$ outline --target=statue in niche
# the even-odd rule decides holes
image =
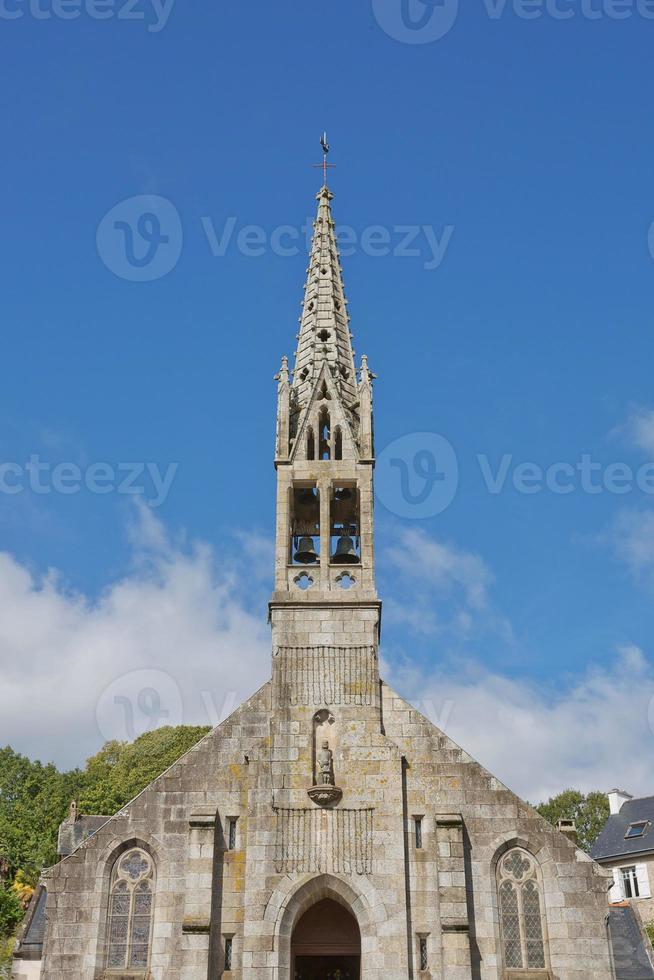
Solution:
[[[335,786],[335,781],[333,767],[333,754],[329,746],[329,740],[323,740],[322,747],[318,757],[319,771],[319,785]]]
[[[342,796],[342,790],[336,786],[334,767],[334,752],[331,746],[337,746],[338,740],[334,717],[328,709],[322,709],[313,716],[313,784],[308,791],[308,795],[316,805],[323,807],[331,806],[339,802]]]

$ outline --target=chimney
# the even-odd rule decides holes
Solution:
[[[610,813],[612,815],[618,815],[624,803],[634,798],[632,796],[624,791],[617,789],[613,789],[607,793],[609,803]]]
[[[557,823],[557,829],[569,840],[576,846],[578,843],[578,834],[575,821],[571,819],[559,819]]]
[[[77,820],[77,803],[73,800],[70,805],[69,818],[69,823],[75,823]]]

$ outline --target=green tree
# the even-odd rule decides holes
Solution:
[[[585,795],[579,791],[568,789],[552,798],[547,802],[536,806],[536,810],[552,825],[556,826],[559,819],[575,819],[578,835],[579,845],[584,851],[589,851],[599,835],[609,816],[609,805],[606,795],[596,790]]]
[[[15,892],[8,888],[0,888],[0,936],[7,937],[12,935],[23,917],[24,913],[24,909],[19,897]]]
[[[86,783],[79,802],[80,812],[113,814],[132,799],[200,740],[210,729],[206,727],[181,726],[177,727],[166,726],[143,734],[132,743],[109,742],[94,756],[88,760],[85,771]]]
[[[35,885],[43,868],[56,863],[58,828],[68,814],[71,800],[77,800],[80,813],[112,815],[182,756],[211,729],[205,727],[180,726],[163,728],[143,734],[134,743],[110,742],[88,760],[85,769],[61,773],[54,765],[29,760],[9,747],[0,749],[0,941],[8,939],[24,913],[18,893],[10,887],[16,878],[21,886]]]
[[[12,971],[12,961],[15,938],[13,934],[0,939],[0,980],[10,980]]]
[[[13,879],[20,869],[28,881],[35,884],[43,867],[56,861],[56,846],[58,827],[66,812],[70,801],[81,789],[83,777],[79,770],[61,775],[53,764],[43,765],[37,761],[33,762],[8,747],[0,750],[0,876],[5,884]]]

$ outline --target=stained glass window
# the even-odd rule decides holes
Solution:
[[[154,867],[150,855],[136,847],[120,857],[116,863],[112,875],[109,909],[107,967],[108,971],[147,970],[150,952],[154,885]]]
[[[528,852],[515,847],[499,861],[497,871],[500,921],[504,962],[508,975],[513,970],[534,971],[534,978],[547,968],[543,921],[542,891],[537,863]],[[520,972],[521,977],[527,974]]]

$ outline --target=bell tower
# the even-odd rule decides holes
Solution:
[[[276,612],[289,608],[321,610],[320,622],[328,621],[327,610],[366,606],[380,615],[374,580],[373,498],[374,453],[372,407],[372,376],[364,355],[357,373],[331,206],[333,195],[325,184],[317,195],[318,206],[303,300],[294,369],[291,377],[286,356],[279,373],[276,452],[277,504],[275,589],[271,604],[273,626],[278,619]]]
[[[271,733],[274,756],[279,762],[273,789],[275,806],[302,808],[310,801],[317,806],[355,805],[362,793],[348,760],[360,750],[366,737],[380,737],[381,719],[378,650],[381,605],[376,592],[374,570],[372,377],[365,356],[356,370],[331,203],[333,196],[326,184],[320,188],[292,377],[285,357],[279,374],[276,452],[277,500],[275,585],[270,605],[273,646],[273,704]]]

